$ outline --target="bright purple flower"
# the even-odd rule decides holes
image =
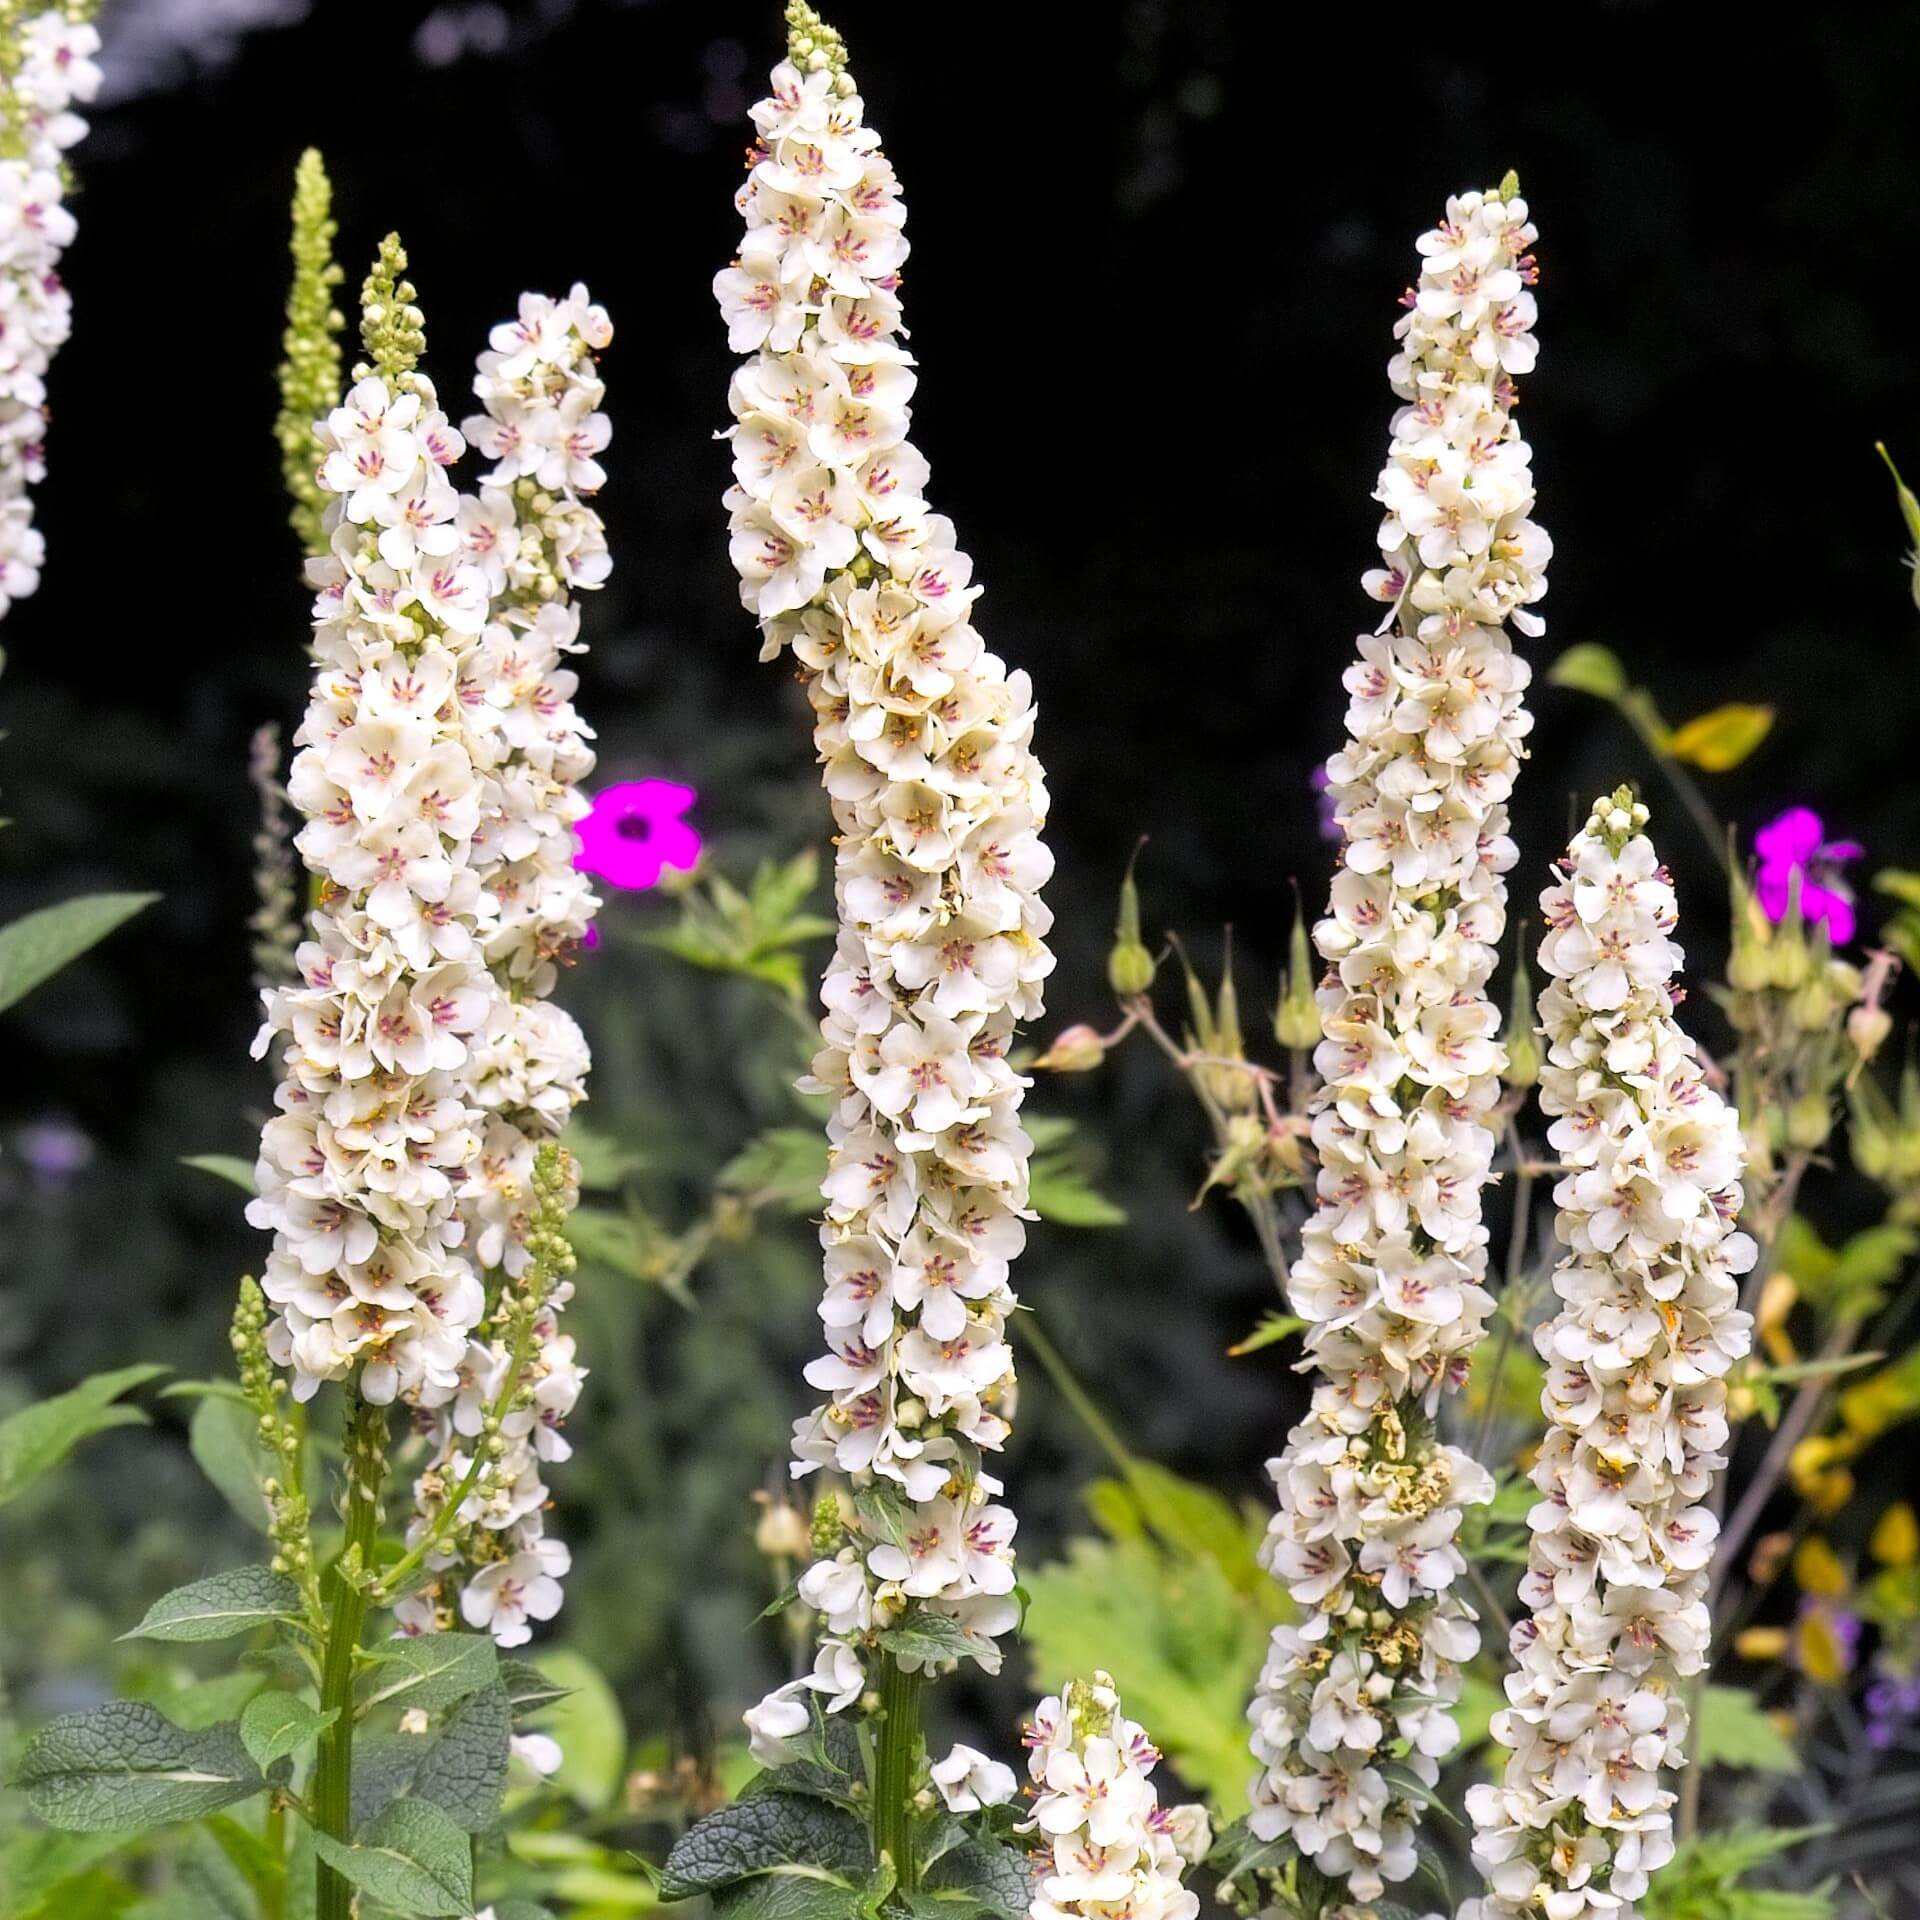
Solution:
[[[1756,888],[1760,904],[1770,920],[1778,924],[1787,914],[1792,876],[1800,874],[1800,910],[1809,927],[1824,922],[1835,947],[1851,942],[1857,925],[1853,897],[1841,873],[1842,865],[1863,856],[1864,848],[1855,841],[1823,842],[1823,821],[1810,808],[1793,806],[1757,831],[1754,844],[1759,860]]]
[[[576,825],[581,846],[573,864],[621,889],[646,890],[659,884],[663,867],[690,872],[697,863],[703,846],[699,834],[682,818],[698,798],[693,787],[666,780],[654,779],[616,784],[594,795],[590,813]]]

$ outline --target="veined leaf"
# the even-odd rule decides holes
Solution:
[[[77,898],[29,914],[0,929],[0,1012],[8,1008],[160,896],[153,893],[110,893]]]
[[[94,1434],[119,1426],[147,1424],[147,1416],[138,1409],[118,1403],[125,1392],[168,1371],[162,1364],[138,1364],[94,1376],[66,1392],[23,1409],[0,1423],[0,1506],[6,1505],[67,1457],[76,1444]]]
[[[473,1911],[471,1842],[445,1812],[422,1800],[400,1799],[381,1812],[350,1847],[322,1833],[314,1837],[319,1856],[357,1888],[400,1913],[434,1917],[469,1916]]]
[[[292,1580],[262,1565],[230,1570],[174,1590],[153,1603],[141,1623],[121,1638],[197,1642],[228,1638],[274,1621],[295,1617],[300,1612],[300,1591]]]
[[[116,1701],[94,1711],[57,1717],[31,1737],[12,1782],[47,1823],[74,1831],[132,1830],[204,1816],[262,1790],[267,1783],[230,1721],[194,1734],[178,1726],[150,1707],[137,1702]]]

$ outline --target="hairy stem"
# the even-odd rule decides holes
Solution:
[[[372,1562],[380,1529],[389,1430],[388,1409],[363,1401],[354,1382],[348,1384],[344,1435],[346,1541],[332,1571],[333,1588],[322,1669],[320,1706],[336,1716],[321,1736],[313,1788],[313,1818],[318,1831],[343,1843],[350,1842],[354,1684],[356,1661],[367,1611]],[[317,1920],[350,1920],[353,1897],[352,1884],[323,1862],[318,1867]]]
[[[891,1656],[882,1656],[880,1683],[882,1707],[874,1780],[873,1833],[876,1856],[885,1853],[893,1862],[899,1891],[911,1894],[918,1885],[912,1842],[913,1792],[920,1751],[920,1700],[923,1675],[906,1673]]]

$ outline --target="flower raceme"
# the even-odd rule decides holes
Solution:
[[[577,1027],[545,998],[597,902],[573,863],[571,824],[586,807],[574,788],[593,763],[561,658],[576,649],[577,616],[565,596],[599,530],[567,472],[553,491],[483,482],[477,510],[447,475],[466,446],[416,364],[423,340],[397,241],[388,240],[362,299],[366,359],[343,403],[317,428],[329,550],[312,562],[316,674],[287,788],[305,823],[295,841],[320,890],[295,984],[268,992],[259,1052],[280,1036],[283,1079],[263,1138],[249,1218],[275,1235],[261,1290],[277,1310],[267,1340],[300,1399],[351,1375],[365,1400],[413,1406],[436,1443],[424,1485],[460,1484],[472,1497],[437,1535],[436,1569],[463,1555],[483,1564],[461,1598],[469,1621],[521,1639],[523,1619],[484,1598],[503,1584],[524,1595],[564,1565],[564,1547],[542,1540],[537,1459],[565,1457],[557,1431],[582,1376],[551,1320],[568,1291],[558,1270],[512,1359],[521,1377],[508,1383],[500,1328],[540,1236],[571,1203],[571,1187],[536,1206],[535,1142],[558,1131],[583,1091],[588,1056]],[[535,436],[579,431],[578,393],[599,391],[586,364],[608,327],[579,288],[563,303],[528,295],[482,361],[483,434],[498,411]],[[510,1383],[514,1390],[481,1473],[469,1480],[460,1450]],[[408,1625],[447,1624],[448,1608],[433,1588],[409,1603]],[[424,1493],[415,1535],[438,1524]],[[491,1311],[484,1271],[503,1274]]]
[[[64,201],[70,184],[65,155],[88,131],[73,104],[92,100],[100,82],[99,37],[90,20],[93,7],[81,2],[32,9],[15,0],[0,0],[0,616],[38,588],[45,540],[34,524],[30,486],[44,478],[44,438],[48,413],[45,381],[53,355],[71,334],[72,305],[58,272],[59,259],[76,236],[76,221]]]
[[[1288,1288],[1319,1378],[1308,1415],[1270,1466],[1280,1501],[1261,1558],[1302,1610],[1298,1624],[1278,1626],[1252,1707],[1253,1831],[1264,1840],[1290,1835],[1302,1852],[1364,1902],[1413,1872],[1419,1794],[1455,1743],[1460,1666],[1477,1648],[1476,1615],[1459,1595],[1461,1510],[1491,1497],[1490,1476],[1435,1433],[1442,1397],[1461,1385],[1490,1308],[1481,1199],[1496,1140],[1490,1124],[1504,1061],[1487,987],[1506,920],[1507,805],[1531,721],[1521,701],[1529,676],[1502,623],[1536,633],[1549,541],[1533,521],[1528,449],[1513,418],[1514,376],[1533,365],[1532,224],[1511,178],[1499,190],[1453,198],[1439,227],[1420,239],[1421,282],[1409,292],[1389,376],[1401,401],[1380,483],[1382,567],[1365,584],[1392,609],[1346,675],[1348,742],[1326,767],[1342,849],[1328,914],[1313,931],[1326,971],[1318,991],[1317,1201]]]
[[[804,674],[837,832],[838,947],[823,984],[822,1042],[808,1085],[831,1095],[821,1314],[829,1351],[806,1370],[824,1400],[795,1426],[793,1472],[834,1469],[854,1482],[853,1528],[801,1577],[800,1594],[825,1620],[816,1670],[748,1715],[758,1753],[773,1761],[808,1720],[807,1691],[837,1711],[861,1696],[871,1639],[911,1609],[951,1620],[972,1658],[997,1665],[996,1637],[1014,1624],[1013,1520],[980,1458],[1003,1444],[1015,1375],[1007,1335],[1010,1263],[1024,1245],[1030,1143],[1017,1118],[1025,1083],[1006,1061],[1016,1023],[1039,1013],[1050,916],[1037,894],[1052,866],[1039,837],[1049,801],[1030,743],[1034,712],[1028,680],[988,651],[972,623],[971,564],[923,496],[928,464],[906,439],[916,374],[900,339],[904,207],[834,36],[796,5],[793,51],[752,113],[760,138],[738,203],[747,224],[738,259],[714,284],[740,364],[732,383],[732,553],[769,659],[790,648]]]
[[[1671,977],[1680,965],[1673,886],[1644,831],[1648,812],[1625,789],[1598,801],[1545,894],[1540,1017],[1548,1048],[1538,1091],[1564,1175],[1555,1189],[1558,1238],[1568,1250],[1554,1277],[1561,1310],[1535,1336],[1546,1372],[1546,1437],[1531,1476],[1540,1493],[1521,1598],[1533,1611],[1514,1628],[1506,1707],[1492,1720],[1494,1738],[1510,1751],[1502,1781],[1469,1790],[1475,1853],[1489,1891],[1462,1920],[1631,1918],[1651,1873],[1673,1856],[1671,1793],[1659,1770],[1684,1764],[1688,1719],[1683,1681],[1703,1671],[1711,1629],[1705,1594],[1718,1523],[1710,1502],[1729,1433],[1725,1374],[1750,1348],[1751,1317],[1739,1308],[1736,1278],[1755,1263],[1755,1243],[1737,1228],[1745,1155],[1737,1117],[1708,1083],[1697,1049],[1674,1020]]]
[[[1204,1858],[1212,1842],[1207,1813],[1198,1805],[1162,1809],[1150,1776],[1160,1757],[1140,1725],[1124,1717],[1111,1676],[1097,1672],[1040,1701],[1025,1732],[1033,1804],[1024,1828],[1035,1840],[1035,1890],[1029,1909],[1032,1920],[1098,1920],[1126,1914],[1133,1920],[1195,1920],[1200,1900],[1182,1884],[1184,1871]]]

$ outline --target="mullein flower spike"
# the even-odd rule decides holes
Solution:
[[[899,271],[907,252],[897,183],[846,70],[844,46],[807,6],[790,7],[790,53],[752,114],[761,140],[737,203],[747,223],[738,258],[714,283],[740,365],[732,381],[732,554],[770,659],[790,648],[805,677],[837,832],[838,947],[823,984],[822,1044],[807,1085],[833,1096],[824,1229],[826,1355],[806,1369],[823,1402],[795,1425],[793,1472],[838,1469],[858,1490],[848,1541],[801,1574],[800,1597],[824,1617],[815,1670],[749,1712],[755,1753],[777,1763],[809,1722],[809,1693],[837,1712],[863,1696],[871,1638],[911,1608],[951,1619],[973,1659],[997,1667],[997,1637],[1014,1625],[1013,1519],[980,1457],[1004,1444],[1013,1396],[1010,1265],[1025,1241],[1030,1143],[1017,1118],[1025,1083],[1006,1061],[1017,1023],[1040,1013],[1050,915],[1037,895],[1053,864],[1039,838],[1049,801],[1030,743],[1034,712],[1028,680],[988,651],[971,623],[971,564],[924,498],[928,464],[906,439],[916,377],[900,339]]]
[[[345,323],[333,295],[343,276],[332,249],[337,227],[331,215],[331,186],[321,154],[311,147],[302,154],[296,170],[290,238],[293,272],[288,295],[280,377],[281,406],[274,432],[282,454],[283,479],[291,501],[290,522],[306,553],[325,552],[324,513],[330,497],[317,472],[322,456],[314,430],[340,403],[341,356],[338,336]]]
[[[65,202],[71,183],[66,154],[88,131],[72,104],[92,101],[101,80],[91,2],[49,6],[0,0],[0,311],[6,318],[0,337],[0,616],[37,589],[45,556],[44,538],[35,525],[30,486],[45,478],[44,441],[49,412],[46,379],[53,356],[71,332],[72,302],[58,275],[59,259],[76,237],[77,225]]]
[[[587,1052],[576,1025],[545,999],[598,902],[572,864],[578,782],[594,764],[562,657],[578,648],[569,590],[604,577],[604,539],[582,496],[598,486],[605,424],[591,358],[611,329],[580,287],[564,301],[524,295],[518,319],[496,329],[476,385],[486,410],[466,427],[499,463],[474,498],[458,495],[446,471],[466,448],[418,364],[425,338],[398,239],[389,236],[361,295],[364,357],[350,392],[318,428],[326,552],[310,561],[317,670],[287,789],[305,821],[295,843],[320,885],[296,984],[270,991],[258,1051],[283,1035],[279,1112],[264,1130],[251,1220],[276,1235],[261,1290],[277,1311],[266,1340],[299,1399],[352,1374],[365,1401],[415,1407],[435,1446],[423,1484],[443,1492],[479,1405],[501,1409],[481,1500],[420,1493],[412,1544],[434,1579],[402,1603],[409,1628],[449,1624],[456,1611],[512,1645],[555,1606],[567,1549],[545,1536],[536,1459],[565,1456],[556,1432],[582,1377],[551,1319],[569,1291],[559,1268],[522,1342],[502,1330],[552,1208],[570,1205],[571,1183],[543,1192],[534,1142],[556,1132],[584,1092]],[[504,1273],[491,1317],[482,1272]]]
[[[1250,1713],[1256,1759],[1251,1828],[1265,1841],[1284,1836],[1361,1902],[1413,1873],[1420,1801],[1458,1737],[1452,1711],[1478,1638],[1475,1614],[1459,1595],[1461,1510],[1491,1497],[1491,1476],[1435,1432],[1442,1396],[1461,1387],[1490,1309],[1481,1200],[1496,1140],[1488,1123],[1506,1063],[1487,989],[1505,922],[1505,872],[1515,858],[1504,807],[1525,749],[1527,666],[1514,654],[1504,623],[1535,634],[1549,541],[1533,521],[1529,451],[1513,419],[1514,377],[1533,366],[1533,225],[1512,181],[1451,200],[1443,223],[1418,241],[1424,264],[1389,372],[1401,406],[1375,497],[1387,508],[1378,539],[1386,565],[1365,583],[1391,610],[1346,675],[1348,743],[1327,765],[1343,847],[1328,914],[1313,931],[1323,962],[1314,1118],[1318,1201],[1288,1288],[1320,1377],[1308,1415],[1270,1466],[1280,1501],[1261,1558],[1302,1610],[1298,1623],[1278,1626]]]
[[[1569,1250],[1554,1275],[1561,1311],[1535,1335],[1547,1372],[1542,1398],[1547,1433],[1531,1475],[1539,1492],[1520,1597],[1533,1613],[1513,1628],[1506,1708],[1492,1718],[1493,1738],[1510,1751],[1502,1779],[1467,1794],[1487,1896],[1463,1909],[1462,1920],[1631,1920],[1651,1874],[1673,1856],[1672,1793],[1659,1772],[1686,1763],[1687,1680],[1703,1671],[1712,1626],[1705,1597],[1718,1525],[1711,1498],[1729,1436],[1726,1375],[1752,1343],[1736,1280],[1756,1261],[1756,1244],[1737,1228],[1745,1158],[1738,1118],[1708,1082],[1698,1050],[1674,1019],[1671,981],[1680,966],[1673,885],[1644,832],[1648,812],[1625,788],[1599,800],[1544,894],[1541,1103],[1564,1175],[1555,1189],[1558,1240]]]

